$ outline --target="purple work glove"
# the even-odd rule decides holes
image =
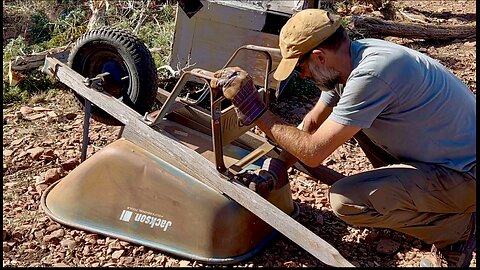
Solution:
[[[231,101],[234,106],[238,117],[242,125],[246,125],[247,126],[251,124],[256,120],[266,111],[266,107],[254,85],[252,78],[243,70],[237,67],[228,67],[214,73],[215,79],[210,82],[212,89],[221,88],[224,96]]]
[[[264,161],[261,169],[256,173],[248,171],[245,173],[238,176],[237,175],[237,179],[250,189],[265,197],[274,189],[279,189],[288,183],[287,171],[284,163],[277,159],[273,159],[269,158]]]

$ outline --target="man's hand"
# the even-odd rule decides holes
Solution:
[[[278,189],[282,187],[288,183],[287,169],[284,162],[279,159],[271,158],[267,158],[264,162],[261,168],[258,173],[259,175],[266,179],[271,179],[272,183],[272,189]]]
[[[254,85],[252,78],[243,70],[237,67],[228,67],[214,73],[215,79],[210,82],[211,89],[216,89],[220,88],[227,99],[231,100],[237,113],[238,117],[243,125],[250,125],[262,115],[266,111],[266,107],[259,95],[259,94]]]
[[[237,179],[250,189],[265,197],[273,190],[279,189],[288,183],[287,171],[284,163],[278,159],[267,158],[264,162],[261,169],[256,173],[251,172],[247,171],[247,172],[238,176],[237,175]]]

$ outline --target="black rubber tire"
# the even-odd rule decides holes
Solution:
[[[107,71],[112,74],[111,79],[113,83],[106,86],[103,90],[115,96],[136,111],[142,115],[151,109],[155,101],[158,84],[158,77],[155,64],[152,57],[151,53],[141,40],[132,34],[124,30],[110,27],[102,27],[86,33],[77,40],[73,46],[69,55],[68,62],[69,67],[85,77],[92,78],[101,73]],[[121,125],[121,122],[117,120],[99,108],[92,105],[91,115],[94,119],[108,125]],[[75,93],[76,98],[83,107],[85,98]]]

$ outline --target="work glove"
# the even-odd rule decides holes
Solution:
[[[279,189],[288,183],[287,171],[284,163],[278,159],[267,158],[264,162],[261,168],[256,173],[249,171],[237,176],[237,179],[250,189],[256,192],[263,197],[267,197],[270,192],[274,190]]]
[[[215,79],[211,80],[210,85],[212,89],[221,89],[225,97],[230,100],[233,104],[241,125],[245,125],[247,126],[251,124],[256,120],[266,111],[266,107],[259,95],[259,93],[255,87],[252,78],[245,71],[237,67],[228,67],[214,73]]]

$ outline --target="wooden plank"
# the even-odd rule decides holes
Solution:
[[[214,165],[196,152],[175,140],[165,131],[155,131],[142,121],[142,116],[115,98],[98,92],[85,86],[82,82],[84,77],[75,72],[58,60],[51,58],[46,58],[44,67],[42,71],[54,77],[117,119],[125,125],[125,132],[129,134],[127,139],[146,149],[165,161],[175,166],[208,185],[220,191],[247,209],[294,242],[323,262],[331,266],[353,266],[335,248],[285,213],[251,190],[236,181],[230,181],[216,170]]]
[[[70,46],[63,46],[61,47],[53,48],[49,50],[37,53],[32,55],[18,56],[13,60],[9,64],[9,69],[8,73],[9,83],[10,86],[15,86],[25,78],[24,72],[40,67],[44,64],[46,56],[56,58],[65,63],[67,62],[70,50]]]

